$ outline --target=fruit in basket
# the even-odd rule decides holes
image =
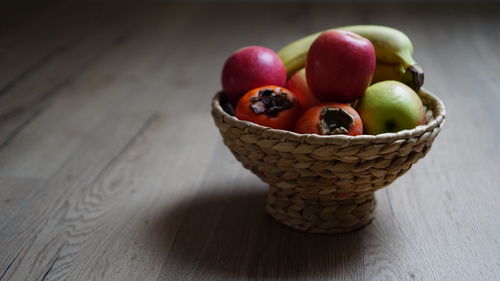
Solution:
[[[367,89],[365,94],[358,102],[357,110],[363,121],[364,129],[364,133],[374,135],[389,132],[396,132],[401,130],[410,129],[425,123],[425,114],[422,102],[416,92],[406,85],[398,81],[383,81],[372,85]]]
[[[295,132],[303,134],[333,135],[338,134],[344,134],[354,136],[359,135],[363,133],[363,124],[361,118],[354,108],[347,104],[339,103],[323,103],[312,107],[302,114],[298,120],[295,127]]]
[[[341,29],[355,33],[370,40],[374,46],[377,59],[377,63],[399,65],[404,68],[404,76],[397,80],[403,82],[411,87],[417,92],[422,85],[424,80],[424,73],[412,57],[413,53],[413,46],[411,40],[402,32],[396,29],[390,27],[374,25],[355,25],[336,28],[335,30]],[[287,75],[290,76],[303,67],[304,67],[308,51],[311,45],[322,32],[318,32],[307,36],[293,42],[282,48],[278,53],[286,68]]]
[[[381,63],[377,62],[373,78],[372,79],[372,84],[374,84],[382,81],[391,80],[401,81],[402,80],[405,73],[405,68],[401,64]]]
[[[303,68],[297,72],[287,81],[286,88],[292,92],[296,97],[299,101],[302,107],[302,110],[305,110],[319,103],[317,99],[312,93],[308,86],[305,73],[305,69]]]
[[[238,50],[231,55],[226,61],[223,67],[221,80],[224,92],[226,96],[235,105],[239,98],[249,90],[259,87],[269,85],[285,86],[286,80],[286,70],[280,58],[273,50],[259,46],[250,46]]]
[[[366,89],[370,84],[375,68],[375,55],[374,48],[370,41],[354,33],[340,30],[332,30],[322,33],[312,44],[308,53],[305,67],[306,71],[306,76],[309,87],[318,100],[326,102],[327,101],[351,102],[362,96]]]
[[[260,125],[270,127],[275,129],[292,130],[301,112],[301,108],[300,104],[294,95],[288,90],[282,87],[271,85],[249,90],[238,102],[235,111],[235,116],[239,119],[253,122]]]

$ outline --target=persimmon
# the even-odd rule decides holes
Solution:
[[[282,87],[271,85],[253,89],[247,92],[238,102],[235,109],[235,116],[239,119],[253,122],[260,125],[276,129],[292,130],[301,112],[301,108],[300,104],[294,95],[288,90]]]
[[[314,95],[311,91],[308,86],[307,81],[305,74],[305,67],[295,73],[288,81],[285,87],[292,92],[296,97],[299,101],[302,107],[302,112],[305,112],[309,108],[320,103],[320,102]]]
[[[295,132],[303,134],[333,135],[338,134],[344,134],[353,136],[363,134],[363,126],[362,121],[358,113],[349,104],[337,103],[332,102],[330,103],[323,103],[312,107],[303,113],[296,123]]]

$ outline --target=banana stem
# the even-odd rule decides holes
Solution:
[[[424,71],[419,65],[415,64],[408,67],[402,79],[404,83],[410,86],[413,90],[417,91],[420,89],[424,82]]]

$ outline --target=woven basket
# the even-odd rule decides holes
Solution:
[[[443,104],[436,96],[423,89],[418,92],[426,109],[427,124],[408,130],[377,135],[348,136],[344,135],[322,136],[311,134],[299,134],[288,131],[273,129],[238,119],[224,111],[219,101],[222,93],[216,94],[212,101],[212,114],[216,125],[219,129],[225,144],[242,164],[270,186],[267,197],[266,210],[275,219],[295,229],[313,233],[338,233],[351,231],[366,225],[372,221],[375,204],[374,191],[386,186],[403,174],[429,151],[434,140],[440,131],[445,119],[445,109]]]

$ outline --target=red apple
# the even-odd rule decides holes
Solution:
[[[311,90],[318,99],[323,101],[352,102],[363,95],[367,87],[369,86],[375,70],[376,60],[374,48],[369,40],[351,32],[340,30],[331,30],[322,33],[313,43],[310,48],[307,56],[306,65],[306,75],[308,84]]]
[[[238,50],[227,59],[223,67],[221,80],[224,92],[227,98],[235,105],[238,99],[251,89],[268,85],[274,85],[284,87],[286,82],[286,70],[280,58],[273,50],[259,46],[250,46]]]
[[[302,110],[306,110],[311,107],[319,103],[319,102],[310,90],[308,86],[304,68],[295,73],[288,81],[285,87],[292,92],[300,103],[302,108]]]

